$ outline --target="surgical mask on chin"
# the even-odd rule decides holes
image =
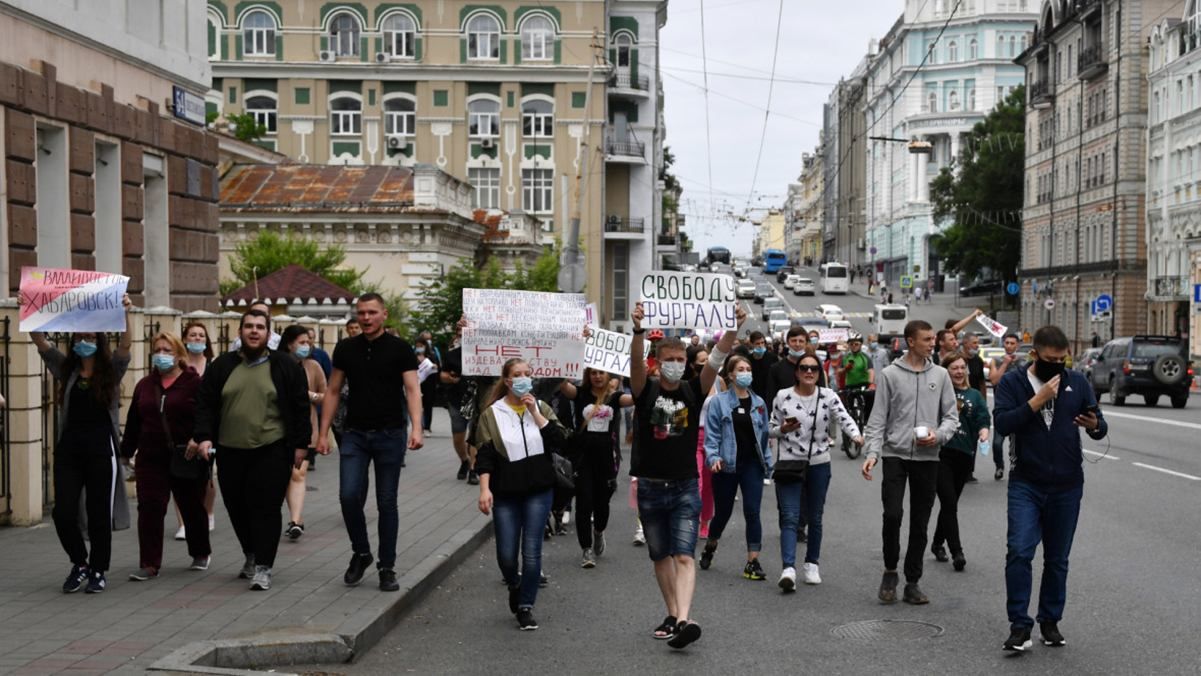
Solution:
[[[767,351],[766,347],[756,347],[751,350],[752,355],[757,358],[761,358],[765,355]]]
[[[1061,375],[1065,369],[1065,363],[1050,362],[1038,359],[1034,364],[1036,378],[1045,383],[1057,376]]]
[[[969,349],[966,351],[968,356],[972,358],[976,357],[979,351],[978,349]]]
[[[735,375],[735,383],[740,387],[744,389],[751,387],[753,380],[753,374],[749,372],[740,372]]]
[[[796,350],[789,348],[789,356],[795,359],[799,359],[807,353],[804,349],[800,350]]]
[[[523,397],[524,396],[532,391],[532,378],[523,376],[521,377],[515,377],[511,379],[511,388],[514,394],[519,397]]]
[[[186,348],[189,353],[196,354],[201,354],[205,351],[206,347],[206,342],[189,342],[186,344]]]
[[[93,356],[98,351],[97,343],[89,341],[80,340],[73,345],[73,351],[78,357],[85,358]]]
[[[685,372],[686,366],[683,362],[663,362],[660,366],[660,375],[665,380],[674,383],[679,381],[683,376]]]
[[[298,346],[294,351],[295,356],[299,359],[304,359],[308,357],[311,353],[311,346],[304,345],[302,346]]]
[[[163,354],[154,354],[152,357],[152,365],[161,372],[167,372],[172,370],[176,363],[175,357],[173,355]]]

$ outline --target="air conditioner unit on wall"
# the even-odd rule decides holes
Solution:
[[[494,147],[495,143],[494,139],[490,137],[483,137],[480,142],[482,148],[486,149],[490,149]]]
[[[390,150],[400,150],[406,148],[409,142],[407,136],[400,134],[389,134],[387,137],[387,148]]]
[[[321,50],[319,53],[319,60],[322,62],[332,62],[336,60],[336,56],[334,50]]]
[[[391,58],[389,53],[385,52],[377,52],[375,55],[375,63],[389,63]]]

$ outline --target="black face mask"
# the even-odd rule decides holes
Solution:
[[[1048,382],[1055,377],[1061,375],[1065,369],[1065,364],[1060,362],[1051,362],[1045,361],[1040,358],[1034,363],[1035,373],[1036,377],[1044,383]]]

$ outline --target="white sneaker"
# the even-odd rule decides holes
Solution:
[[[215,531],[215,517],[212,515],[208,515],[208,528],[210,532]]]
[[[806,562],[802,567],[802,572],[805,584],[812,585],[816,585],[821,584],[821,579],[818,565]]]
[[[571,516],[571,511],[564,511],[561,520],[561,524],[565,526],[570,524]]]
[[[272,569],[266,566],[256,565],[254,574],[251,582],[249,586],[249,590],[260,591],[270,590],[271,584]]]
[[[634,533],[633,542],[634,546],[640,546],[645,545],[646,541],[643,529],[641,525],[639,525]]]
[[[174,536],[174,540],[178,541],[182,541],[186,540],[186,532],[184,526],[180,526],[176,532]]]
[[[796,571],[794,567],[786,567],[782,572],[778,584],[781,589],[786,592],[790,592],[794,590],[796,585]]]
[[[763,481],[764,485],[768,486],[772,485],[772,479],[770,478],[765,478]]]

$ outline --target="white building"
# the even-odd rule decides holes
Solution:
[[[1032,0],[981,0],[974,2],[947,0],[906,0],[905,12],[883,39],[868,66],[867,135],[928,142],[932,146],[930,154],[912,154],[904,142],[868,140],[866,189],[868,258],[878,275],[895,284],[903,273],[921,279],[941,273],[940,262],[928,242],[940,229],[931,216],[929,185],[943,167],[952,166],[959,154],[961,138],[1003,98],[1024,82],[1024,70],[1012,60],[1026,49],[1038,12]]]

